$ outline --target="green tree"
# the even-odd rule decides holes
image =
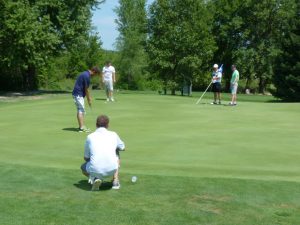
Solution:
[[[1,1],[0,19],[1,17],[0,44],[0,50],[2,54],[0,56],[0,67],[2,71],[0,76],[1,86],[7,89],[16,89],[29,90],[36,89],[38,85],[38,76],[40,72],[46,65],[52,57],[56,56],[63,52],[68,51],[79,45],[88,37],[88,33],[91,29],[90,23],[91,17],[91,8],[98,5],[103,1],[90,0],[66,1],[52,0],[48,1],[38,0],[22,0],[10,1]]]
[[[214,52],[213,63],[220,63],[224,64],[223,71],[226,75],[222,79],[228,83],[229,83],[231,71],[230,66],[231,64],[235,63],[234,53],[241,47],[242,43],[242,36],[246,28],[243,19],[247,7],[246,7],[248,0],[244,1],[240,0],[213,0],[209,1],[207,6],[209,10],[213,15],[213,23],[212,34],[216,42],[217,46],[217,50]],[[242,63],[238,63],[239,65]]]
[[[2,23],[0,40],[1,62],[0,60],[2,72],[1,79],[8,88],[13,88],[8,84],[20,85],[22,89],[33,89],[37,88],[37,77],[36,79],[37,68],[44,65],[48,57],[60,42],[60,41],[56,33],[52,30],[50,18],[46,15],[40,16],[38,8],[30,5],[29,1],[7,1],[2,10]]]
[[[63,51],[56,55],[52,57],[48,58],[46,66],[41,68],[38,75],[39,87],[50,89],[54,89],[59,88],[59,82],[65,79],[73,79],[81,72],[95,65],[102,64],[104,51],[101,48],[102,43],[97,33],[91,33],[86,37],[82,39],[80,45],[74,46],[72,49]]]
[[[211,61],[216,47],[213,38],[210,34],[211,30],[211,25],[213,20],[212,15],[207,9],[205,1],[181,0],[157,0],[150,6],[149,19],[149,29],[148,52],[150,60],[150,67],[152,72],[156,74],[164,82],[165,87],[170,86],[172,90],[172,94],[175,94],[175,89],[184,82],[189,83],[196,81],[203,81],[202,77],[208,69],[209,62]],[[206,80],[206,86],[208,81]]]
[[[246,80],[246,86],[249,86],[256,78],[258,82],[258,91],[263,94],[271,83],[274,72],[274,61],[280,51],[279,40],[282,33],[286,31],[285,29],[293,13],[295,0],[263,0],[259,2],[251,0],[215,0],[210,3],[215,12],[214,31],[214,35],[219,48],[215,55],[215,60],[218,59],[226,64],[227,74],[229,74],[230,64],[237,64],[241,73],[241,78]],[[231,77],[227,75],[227,81]]]
[[[119,56],[117,60],[118,70],[120,77],[119,81],[123,87],[131,89],[136,89],[140,87],[139,83],[145,79],[145,69],[147,66],[145,48],[147,33],[147,20],[145,6],[145,0],[119,0],[119,6],[115,10],[118,16],[116,22],[118,26],[119,36],[117,40],[117,49],[119,52]]]
[[[103,44],[102,43],[97,34],[93,33],[92,33],[84,37],[82,37],[80,44],[76,46],[72,46],[74,47],[68,51],[69,53],[70,59],[68,65],[68,71],[69,77],[76,77],[78,74],[80,72],[95,65],[102,63],[101,60],[103,52],[103,50],[99,47]]]
[[[275,62],[275,66],[274,85],[276,86],[276,90],[272,92],[275,96],[280,98],[286,101],[300,101],[300,17],[300,1],[297,2],[297,7],[295,11],[294,16],[290,21],[289,26],[289,31],[282,33],[282,47],[281,52],[278,56]]]

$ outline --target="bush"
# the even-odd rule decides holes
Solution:
[[[138,85],[139,90],[143,90],[156,91],[162,90],[162,88],[163,86],[161,81],[159,80],[139,80]]]
[[[250,93],[257,93],[258,91],[258,81],[257,79],[253,80],[248,83],[248,87],[247,85],[247,81],[245,79],[241,79],[240,81],[239,79],[238,86],[238,92],[241,93],[245,93],[247,88],[248,89],[250,90]]]

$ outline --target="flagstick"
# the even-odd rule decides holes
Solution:
[[[197,105],[201,100],[202,98],[209,88],[211,86],[212,82],[210,82],[210,83],[204,92],[201,96],[196,103]]]

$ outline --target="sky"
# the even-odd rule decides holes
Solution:
[[[100,5],[100,9],[93,10],[92,25],[95,27],[101,38],[102,43],[103,41],[102,47],[107,50],[115,50],[115,46],[114,44],[119,34],[117,30],[117,25],[116,27],[115,19],[117,19],[117,15],[116,14],[113,10],[118,6],[118,0],[106,0],[105,3],[104,3]],[[147,4],[149,4],[153,2],[155,0],[146,0]]]

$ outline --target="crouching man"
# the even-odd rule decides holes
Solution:
[[[115,151],[125,150],[125,146],[124,142],[120,139],[117,133],[108,130],[109,122],[109,118],[105,115],[101,115],[97,117],[96,126],[96,131],[88,135],[86,140],[84,153],[84,157],[85,163],[81,165],[81,169],[83,174],[89,177],[89,181],[92,185],[92,191],[97,191],[101,185],[104,179],[108,177],[113,177],[113,189],[120,189],[120,184],[118,175],[119,163],[119,157]]]

